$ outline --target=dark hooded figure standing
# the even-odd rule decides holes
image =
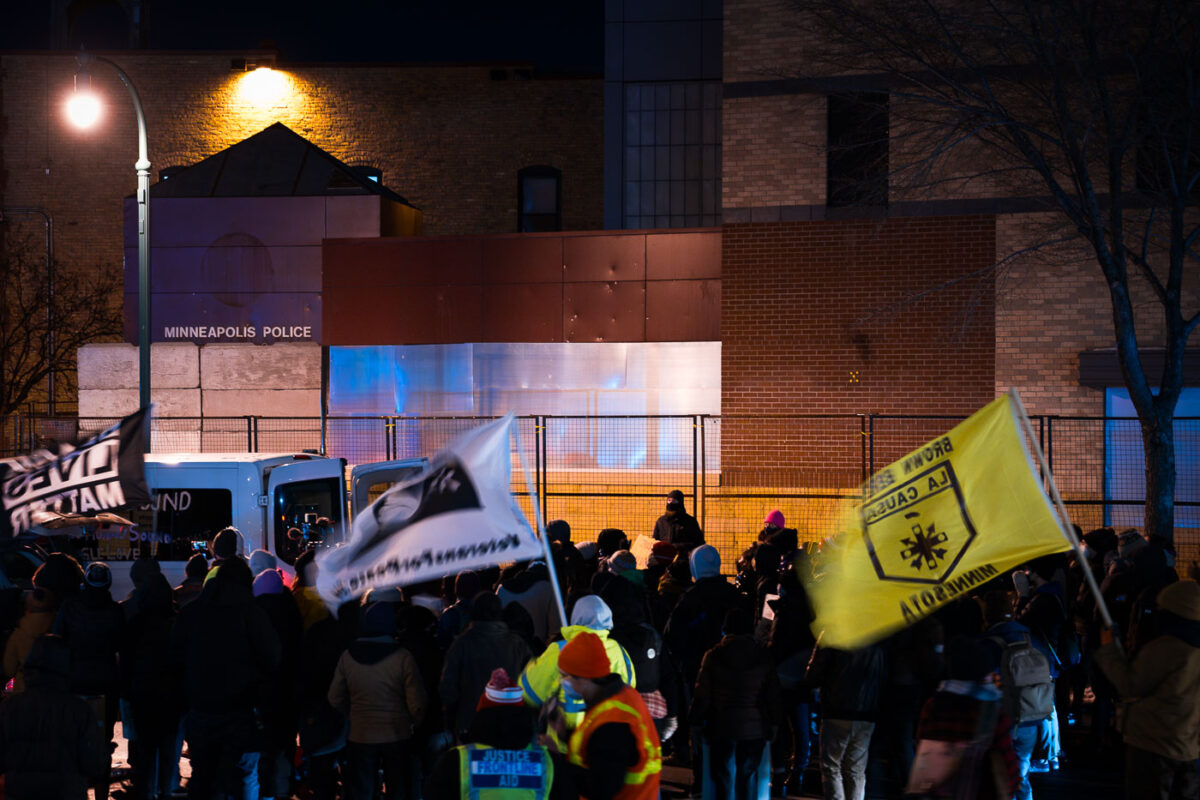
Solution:
[[[178,673],[170,665],[170,644],[175,615],[172,588],[161,572],[153,572],[135,590],[129,607],[136,610],[126,623],[126,633],[120,656],[122,679],[122,695],[128,702],[131,725],[136,734],[129,744],[135,799],[146,800],[169,793],[178,768],[176,741],[179,728],[181,686]]]
[[[500,601],[494,594],[480,592],[470,601],[470,624],[452,643],[446,655],[440,685],[440,695],[445,707],[446,727],[454,733],[458,741],[463,741],[475,713],[475,704],[495,669],[502,668],[510,675],[518,675],[534,654],[525,641],[502,621]]]
[[[111,752],[119,699],[120,677],[117,653],[124,636],[125,618],[121,606],[111,598],[112,572],[106,563],[97,561],[88,565],[80,593],[65,600],[55,621],[53,632],[62,636],[71,653],[71,690],[90,703],[100,723],[95,733],[99,742]],[[102,800],[107,797],[110,783],[107,773],[100,776],[93,785],[96,797]]]
[[[654,538],[659,541],[665,541],[673,545],[680,551],[685,553],[705,543],[703,534],[695,517],[687,513],[684,507],[684,496],[680,490],[672,490],[667,497],[665,513],[656,521],[653,533]]]
[[[195,800],[223,793],[241,796],[257,794],[259,753],[262,748],[260,707],[266,682],[275,677],[281,658],[281,643],[266,613],[253,602],[251,571],[244,560],[231,558],[220,564],[209,578],[200,597],[180,611],[172,633],[171,648],[175,659],[183,662],[187,711],[185,730],[193,772],[187,792]]]
[[[14,800],[85,800],[89,784],[108,770],[109,753],[100,747],[94,733],[98,721],[88,702],[69,692],[70,653],[66,643],[56,636],[47,634],[35,640],[25,663],[26,691],[11,695],[0,706],[0,769],[5,777],[5,796]]]

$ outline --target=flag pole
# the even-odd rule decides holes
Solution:
[[[1105,627],[1111,630],[1119,646],[1120,634],[1106,605],[1099,586],[1086,558],[1057,488],[1056,484],[1016,388],[1012,386],[1008,393],[1013,402],[1035,455],[1045,477],[1050,494],[1056,508],[1060,528],[1064,536],[1071,544],[1086,581],[1094,596]]]
[[[552,553],[541,514],[540,506],[537,500],[525,459],[515,416],[511,423],[510,429],[516,440],[518,457],[532,507],[534,512],[537,535],[542,544],[548,571],[560,619],[561,626],[565,627],[569,624],[567,617]]]

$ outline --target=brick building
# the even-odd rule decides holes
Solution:
[[[862,82],[847,81],[842,93],[787,76],[811,74],[810,55],[828,46],[806,30],[793,6],[768,0],[724,0],[723,85],[723,411],[777,409],[827,411],[830,405],[815,388],[818,382],[862,411],[963,413],[1011,387],[1019,388],[1031,414],[1103,415],[1114,409],[1104,386],[1086,385],[1080,373],[1081,357],[1115,362],[1115,357],[1088,353],[1112,347],[1114,337],[1107,288],[1090,254],[1053,247],[1007,261],[1013,254],[1047,239],[1046,218],[1012,197],[1022,193],[987,176],[970,151],[946,166],[936,189],[923,192],[883,181],[880,197],[841,198],[832,145],[845,135],[846,105],[862,98]],[[841,343],[823,351],[840,355],[837,366],[817,374],[795,362],[792,351],[771,349],[781,357],[765,359],[757,348],[736,348],[739,337],[751,342],[769,332],[807,341],[823,333],[804,327],[804,312],[790,314],[780,328],[768,316],[738,311],[740,275],[753,282],[755,264],[763,255],[786,266],[774,277],[781,297],[802,296],[811,315],[821,308],[842,331]],[[846,255],[867,291],[857,294],[854,312],[839,320],[840,296],[815,277],[805,256],[806,243],[824,237],[826,268],[831,251]],[[890,121],[885,98],[882,113],[850,120],[863,127],[878,124],[884,167],[905,163],[907,141]],[[1136,298],[1140,340],[1152,343],[1163,327],[1147,289]],[[764,369],[785,377],[782,392],[750,391]],[[964,277],[1003,261],[997,280]],[[883,335],[889,324],[908,328],[904,337]],[[1180,414],[1197,411],[1195,398],[1181,405]],[[840,338],[827,325],[825,339]],[[857,383],[849,384],[845,373],[854,371]],[[930,336],[921,347],[919,329]],[[945,180],[961,172],[962,181]]]
[[[561,172],[561,228],[594,229],[602,225],[602,87],[598,78],[535,78],[529,65],[277,65],[273,71],[247,70],[245,66],[273,62],[273,52],[192,53],[132,51],[113,55],[138,87],[146,111],[150,159],[156,179],[165,170],[191,165],[279,122],[347,164],[365,169],[422,211],[425,234],[501,233],[518,231],[518,176],[523,168],[546,165]],[[65,120],[64,103],[72,91],[76,62],[70,53],[0,53],[0,205],[43,208],[53,217],[56,255],[64,270],[121,268],[123,202],[135,189],[136,126],[130,101],[113,70],[95,65],[90,79],[105,103],[101,124],[82,132]]]
[[[921,194],[884,182],[876,195],[854,195],[834,146],[865,129],[882,131],[883,157],[904,155],[888,116],[858,103],[859,90],[835,91],[791,78],[822,45],[778,0],[607,3],[605,79],[531,80],[515,67],[280,66],[278,94],[262,105],[243,93],[248,73],[231,72],[231,61],[256,54],[129,53],[119,56],[148,99],[154,166],[190,165],[278,122],[349,165],[379,169],[384,182],[423,213],[420,240],[329,238],[322,257],[338,259],[321,286],[346,314],[345,296],[418,296],[431,324],[421,329],[371,320],[367,339],[339,324],[337,348],[444,347],[428,362],[448,388],[424,391],[423,410],[501,411],[479,393],[530,383],[514,370],[514,386],[488,385],[481,366],[501,357],[483,345],[561,345],[554,363],[569,363],[579,344],[646,345],[690,343],[700,381],[659,404],[681,372],[647,370],[642,399],[569,405],[563,385],[533,385],[525,392],[541,413],[721,412],[722,481],[742,485],[848,486],[861,476],[852,452],[835,461],[818,449],[836,423],[801,425],[763,417],[808,414],[967,414],[1010,387],[1019,388],[1031,414],[1100,416],[1128,410],[1111,367],[1112,322],[1105,286],[1087,255],[1058,249],[1014,258],[1000,274],[989,269],[1039,239],[1045,219],[994,180],[964,180]],[[0,55],[3,130],[2,204],[43,206],[53,210],[64,261],[119,260],[121,201],[132,189],[132,123],[114,78],[97,70],[95,80],[114,100],[103,138],[83,136],[58,121],[56,100],[69,91],[73,60],[63,54]],[[550,166],[561,173],[559,218],[546,224],[573,234],[509,241],[520,226],[517,186],[523,167]],[[308,359],[305,389],[356,413],[402,411],[408,384],[373,388],[370,397],[344,397]],[[649,240],[682,242],[692,235],[721,241],[716,275],[703,254],[653,261]],[[331,364],[332,372],[389,369],[414,352],[396,350]],[[1139,328],[1146,342],[1158,331],[1153,303],[1138,297]],[[504,296],[536,308],[519,326],[492,300]],[[686,283],[685,294],[650,299],[657,281]],[[580,389],[600,399],[607,390],[597,375],[582,375]],[[504,259],[506,248],[553,251],[547,258]],[[447,298],[469,298],[465,318],[455,318]],[[1178,413],[1200,413],[1194,387]],[[688,324],[668,325],[673,305]],[[588,251],[581,239],[609,240]]]

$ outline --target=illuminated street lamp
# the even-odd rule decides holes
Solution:
[[[139,357],[139,408],[150,406],[150,318],[149,293],[150,251],[149,187],[150,163],[147,153],[147,141],[145,117],[140,97],[129,76],[114,62],[107,58],[80,52],[76,57],[79,67],[75,77],[75,90],[67,105],[67,113],[72,122],[82,128],[90,127],[99,119],[103,110],[99,98],[91,91],[91,76],[87,68],[94,62],[102,62],[113,68],[131,96],[138,123],[138,159],[135,165],[137,176],[138,237]]]

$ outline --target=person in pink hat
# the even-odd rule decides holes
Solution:
[[[773,534],[785,527],[785,519],[783,514],[780,510],[774,509],[768,514],[763,521],[763,527],[758,537],[760,542],[768,540]]]

